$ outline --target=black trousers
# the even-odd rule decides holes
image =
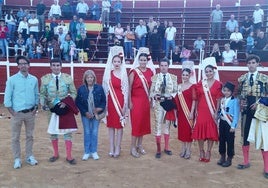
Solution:
[[[219,152],[221,155],[226,154],[226,145],[227,147],[227,155],[229,158],[233,158],[234,154],[235,154],[234,150],[234,146],[235,132],[230,132],[230,127],[227,121],[221,120],[220,119],[219,130]]]

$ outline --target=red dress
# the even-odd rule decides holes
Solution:
[[[131,98],[133,106],[131,111],[130,111],[132,130],[132,136],[136,136],[136,137],[145,135],[151,133],[150,112],[150,102],[141,80],[136,71],[132,69],[132,71],[134,75],[133,83],[131,93]],[[153,75],[153,71],[152,73],[151,69],[147,68],[146,72],[142,72],[147,82],[150,89],[151,83],[151,78]]]
[[[178,97],[178,95],[176,95],[175,99],[177,107],[178,127],[178,139],[183,142],[192,142],[192,128],[187,119],[183,110],[182,106]],[[192,86],[182,92],[182,94],[185,100],[187,106],[190,112],[192,106],[193,100],[196,100],[196,94],[195,85],[192,85]]]
[[[195,124],[192,135],[192,138],[196,140],[204,140],[209,139],[214,141],[218,141],[218,133],[217,126],[210,112],[209,108],[207,104],[205,95],[203,89],[202,82],[199,82],[196,87],[197,93],[197,115]],[[222,94],[222,84],[218,81],[216,79],[210,89],[211,96],[215,106],[216,108],[217,102],[216,100],[221,98]]]
[[[123,128],[121,125],[119,116],[117,112],[111,97],[110,94],[111,91],[110,90],[108,96],[107,109],[108,113],[107,120],[107,127],[112,128],[114,128],[118,129]],[[111,82],[114,89],[116,95],[120,104],[121,108],[123,108],[124,101],[124,97],[122,93],[121,84],[121,79],[118,78],[114,76],[114,75],[111,71]]]

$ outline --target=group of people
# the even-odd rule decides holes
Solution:
[[[232,159],[235,154],[234,147],[235,130],[238,125],[240,109],[242,113],[242,128],[243,144],[242,148],[244,161],[236,167],[240,169],[250,168],[249,153],[249,142],[256,142],[256,148],[262,150],[264,165],[264,176],[268,179],[268,167],[267,112],[268,76],[258,72],[259,56],[252,55],[247,58],[247,64],[249,72],[239,77],[238,98],[234,96],[234,84],[227,82],[223,85],[220,81],[216,63],[209,58],[204,60],[201,68],[202,80],[196,83],[195,71],[193,62],[188,61],[184,62],[181,72],[182,83],[178,84],[176,75],[169,73],[169,59],[161,59],[159,63],[159,73],[156,73],[148,48],[141,47],[128,74],[125,64],[124,51],[121,46],[113,46],[110,50],[106,66],[104,72],[102,85],[97,84],[96,76],[93,70],[85,71],[82,84],[77,91],[70,75],[61,72],[62,64],[60,59],[51,59],[50,64],[51,72],[41,77],[40,100],[38,93],[38,79],[29,73],[30,62],[26,57],[22,56],[17,57],[19,72],[7,79],[4,102],[11,115],[12,148],[14,159],[14,169],[21,168],[20,134],[21,126],[25,123],[26,139],[26,162],[31,165],[35,165],[39,162],[35,158],[32,151],[35,114],[40,103],[42,109],[48,110],[49,121],[48,128],[54,153],[49,159],[50,163],[59,160],[58,141],[58,135],[64,135],[66,150],[66,161],[71,164],[76,164],[76,160],[72,156],[72,133],[77,130],[77,124],[74,117],[80,111],[84,132],[84,154],[81,160],[87,160],[92,157],[95,161],[99,159],[98,150],[98,134],[99,124],[102,119],[107,124],[109,139],[109,156],[117,159],[120,155],[124,128],[129,121],[132,129],[130,153],[135,159],[147,153],[143,145],[143,137],[151,133],[151,125],[150,108],[153,107],[154,113],[154,122],[153,129],[156,145],[156,158],[161,158],[162,154],[161,144],[162,134],[164,139],[164,154],[172,155],[169,144],[171,124],[178,125],[178,138],[182,143],[180,157],[187,159],[191,158],[191,142],[197,139],[200,153],[199,162],[210,162],[211,152],[214,142],[219,141],[219,152],[221,157],[217,164],[226,167],[232,165]],[[205,151],[205,142],[207,142],[207,148]]]

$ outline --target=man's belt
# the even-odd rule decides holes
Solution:
[[[25,113],[28,113],[33,111],[37,108],[35,107],[30,108],[32,109],[25,109],[17,112]]]

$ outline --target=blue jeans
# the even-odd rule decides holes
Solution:
[[[15,33],[16,25],[8,24],[7,25],[8,29],[7,38],[13,42],[15,41]]]
[[[128,57],[132,57],[132,42],[124,42],[125,52],[125,56]]]
[[[137,38],[136,43],[137,50],[141,47],[145,47],[145,37],[143,37],[140,39]]]
[[[2,55],[3,57],[6,56],[6,51],[7,43],[6,39],[0,39],[0,48],[2,52]]]
[[[83,116],[81,116],[83,126],[84,130],[84,153],[87,154],[97,152],[98,141],[98,137],[99,121],[94,118],[92,119],[88,119],[87,117]]]
[[[166,51],[165,55],[167,58],[170,51],[170,46],[172,50],[172,52],[174,52],[175,46],[175,40],[166,40]]]

